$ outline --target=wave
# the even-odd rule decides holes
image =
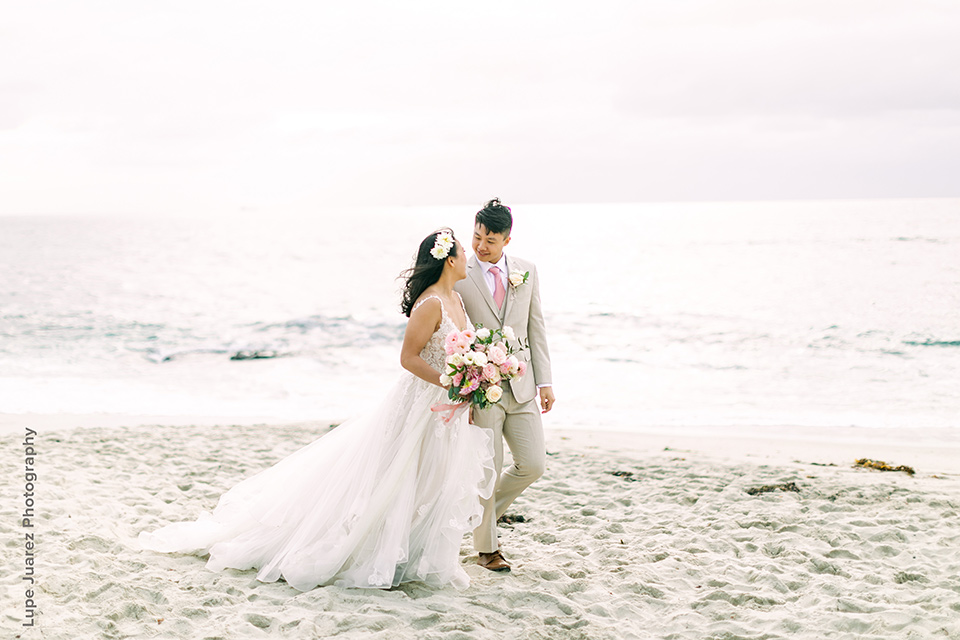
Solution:
[[[941,244],[946,244],[942,239],[925,237],[919,236],[909,237],[905,237],[901,236],[901,237],[892,238],[893,241],[908,242],[923,242]]]
[[[149,361],[159,364],[186,356],[201,354],[229,355],[230,359],[235,361],[296,356],[324,358],[341,349],[365,348],[397,343],[402,337],[405,324],[357,319],[352,316],[334,316],[314,315],[280,322],[262,322],[229,328],[222,333],[233,333],[229,339],[203,338],[185,330],[179,339],[146,346],[127,345],[127,350],[142,352]],[[184,342],[203,342],[194,346],[185,346]]]
[[[903,341],[903,344],[914,346],[925,346],[948,347],[960,347],[960,340],[937,340],[929,339],[924,341]]]

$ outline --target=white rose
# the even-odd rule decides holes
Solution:
[[[510,340],[515,340],[516,338],[515,332],[511,326],[504,326],[502,331],[505,337]]]
[[[486,354],[479,352],[475,352],[473,355],[473,362],[475,365],[482,366],[486,365],[488,361]]]
[[[453,367],[458,368],[464,364],[463,354],[453,354],[446,357],[446,363]]]
[[[497,403],[502,396],[502,390],[500,386],[496,385],[491,385],[486,391],[485,395],[488,401],[492,403]]]
[[[490,329],[486,328],[482,328],[477,330],[476,334],[477,338],[481,340],[485,340],[489,338],[491,334]]]
[[[524,283],[525,279],[524,274],[517,271],[515,271],[509,274],[509,283],[515,287],[518,287]]]
[[[442,374],[439,379],[441,385],[445,387],[451,385],[453,378],[445,374]]]
[[[512,371],[517,371],[519,367],[519,361],[515,355],[511,355],[507,358],[507,362],[508,362]]]

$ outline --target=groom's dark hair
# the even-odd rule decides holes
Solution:
[[[509,237],[511,232],[513,219],[511,209],[500,202],[499,198],[494,198],[486,203],[482,209],[475,215],[475,223],[484,226],[489,233],[497,233],[501,234],[505,237]]]

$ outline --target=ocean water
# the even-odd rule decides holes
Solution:
[[[626,430],[674,425],[772,425],[894,427],[960,427],[960,199],[926,200],[515,206],[514,237],[507,251],[538,262],[558,402],[546,426]],[[439,226],[450,225],[469,250],[473,206],[267,214],[245,212],[232,217],[0,216],[0,414],[36,413],[259,417],[282,420],[342,420],[378,400],[400,372],[399,349],[406,319],[399,313],[400,272],[409,266],[420,239]],[[275,351],[274,359],[232,360],[237,351]]]

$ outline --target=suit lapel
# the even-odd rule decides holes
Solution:
[[[505,324],[508,316],[511,299],[515,293],[510,285],[509,280],[510,266],[511,262],[509,258],[505,256],[504,267],[506,271],[507,281],[505,292],[504,305],[503,304],[502,315],[499,316],[501,320],[501,324]]]
[[[468,275],[478,289],[481,296],[485,301],[493,314],[496,318],[500,319],[500,311],[497,307],[494,300],[484,279],[484,272],[475,256],[473,256],[468,264]]]

